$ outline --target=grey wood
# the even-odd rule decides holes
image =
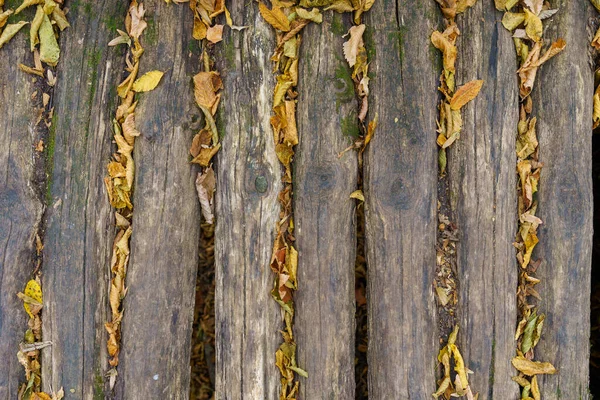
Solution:
[[[370,116],[379,115],[379,123],[375,136],[366,152],[365,166],[366,228],[367,237],[369,337],[368,361],[369,365],[369,396],[375,399],[429,399],[436,388],[436,368],[439,345],[436,322],[436,308],[432,287],[436,266],[436,227],[437,167],[436,130],[438,77],[441,66],[437,51],[430,43],[431,27],[437,27],[440,20],[436,2],[415,0],[400,2],[389,0],[378,0],[366,17],[367,34],[373,37],[366,44],[375,48],[371,66],[373,78],[371,85]]]
[[[43,351],[43,385],[47,391],[64,387],[66,399],[90,399],[103,396],[105,372],[107,368],[106,337],[104,325],[107,320],[108,301],[107,296],[114,231],[114,215],[109,203],[103,180],[106,175],[106,165],[113,150],[111,124],[116,105],[116,89],[125,62],[123,49],[108,48],[107,43],[116,35],[115,26],[122,28],[127,5],[116,0],[93,1],[86,0],[70,5],[69,18],[71,26],[60,35],[61,58],[56,73],[58,77],[53,99],[55,106],[51,138],[53,145],[49,168],[47,225],[44,251],[43,280],[45,310],[43,318],[45,339],[53,341],[53,345]]]
[[[538,116],[539,158],[544,165],[539,186],[539,216],[543,222],[538,231],[539,243],[534,251],[534,257],[544,260],[536,274],[542,281],[536,287],[543,300],[540,304],[540,311],[547,314],[543,335],[536,349],[536,358],[553,363],[559,372],[554,376],[543,376],[539,383],[544,399],[588,399],[589,370],[590,290],[593,218],[591,140],[593,74],[588,53],[591,49],[587,32],[587,24],[594,12],[588,1],[561,1],[552,2],[560,11],[545,23],[545,37],[549,41],[562,37],[568,43],[565,51],[541,67],[532,97],[534,102],[533,114]]]
[[[166,73],[156,89],[141,96],[136,112],[136,124],[142,135],[136,140],[134,151],[136,166],[134,193],[133,232],[130,243],[131,252],[126,282],[128,291],[123,303],[122,341],[117,397],[127,399],[187,399],[189,395],[191,338],[200,234],[200,210],[195,187],[196,169],[190,162],[189,149],[201,112],[194,102],[192,77],[199,69],[198,53],[192,50],[196,42],[191,38],[192,14],[187,5],[169,4],[161,2],[145,2],[148,27],[141,38],[145,51],[140,61],[140,74],[154,69]]]
[[[35,78],[19,70],[17,66],[21,63],[32,65],[28,37],[22,32],[0,50],[0,69],[2,76],[0,83],[0,170],[3,177],[0,182],[0,357],[3,361],[0,365],[0,399],[16,399],[19,384],[25,381],[24,369],[18,362],[16,355],[27,326],[28,317],[23,307],[23,302],[15,294],[23,291],[35,268],[35,235],[41,223],[43,208],[43,195],[35,183],[38,166],[35,162],[34,149],[39,127],[35,126],[37,118],[36,108],[41,106],[41,92],[38,91],[36,100],[31,100],[31,96],[35,89]]]
[[[239,32],[226,29],[223,42],[216,45],[214,51],[218,69],[222,75],[224,87],[219,113],[222,147],[217,157],[217,166],[215,254],[216,274],[215,306],[216,354],[216,399],[278,399],[280,374],[275,364],[275,353],[281,340],[280,330],[283,326],[280,307],[269,294],[273,288],[274,275],[269,266],[279,213],[278,193],[281,189],[281,167],[275,152],[270,121],[274,80],[270,58],[275,45],[275,35],[273,29],[263,21],[256,5],[232,1],[229,6],[235,24],[252,27]]]
[[[482,399],[518,399],[518,385],[510,379],[515,373],[510,361],[514,357],[516,344],[514,337],[517,316],[516,293],[518,270],[513,243],[516,236],[517,215],[516,172],[516,130],[518,119],[518,85],[516,71],[517,64],[513,41],[510,34],[499,21],[501,14],[496,11],[493,1],[481,1],[456,19],[462,35],[457,40],[458,53],[456,77],[457,86],[478,78],[485,81],[477,98],[462,109],[463,127],[460,138],[448,151],[448,174],[453,221],[458,226],[457,263],[459,290],[457,312],[460,329],[459,347],[467,365],[474,373],[469,382],[474,392],[479,392]]]
[[[308,372],[310,378],[301,380],[301,396],[306,399],[346,399],[354,397],[354,311],[355,213],[355,200],[348,197],[356,189],[357,169],[356,153],[349,152],[339,159],[337,155],[351,143],[353,127],[357,131],[357,103],[348,65],[343,56],[342,45],[345,39],[341,37],[351,26],[349,17],[326,11],[322,25],[310,24],[304,30],[300,52],[297,115],[299,138],[294,166],[294,206],[297,246],[299,256],[295,327],[299,366]]]

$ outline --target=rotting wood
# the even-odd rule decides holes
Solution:
[[[563,37],[567,43],[565,50],[541,68],[533,94],[533,108],[539,117],[537,127],[539,142],[539,160],[544,163],[539,186],[539,215],[543,222],[539,229],[540,241],[534,253],[534,257],[543,261],[536,274],[541,281],[538,287],[542,299],[538,306],[546,315],[544,334],[536,350],[537,357],[545,361],[551,361],[558,371],[557,376],[540,376],[539,385],[544,399],[589,399],[589,314],[590,276],[592,245],[593,210],[591,168],[591,130],[593,83],[593,74],[589,56],[590,51],[587,24],[593,12],[590,2],[561,0],[551,4],[560,10],[552,19],[545,21],[545,37],[553,41]]]
[[[116,106],[115,82],[119,81],[124,62],[122,51],[108,51],[107,44],[115,35],[112,18],[121,20],[126,11],[125,5],[113,0],[94,2],[86,0],[70,7],[69,16],[72,26],[61,38],[61,61],[57,70],[58,80],[54,95],[55,111],[49,146],[50,156],[46,240],[44,244],[44,277],[43,281],[45,312],[44,322],[45,338],[54,344],[43,350],[43,380],[45,389],[65,387],[66,398],[90,399],[103,395],[104,374],[107,368],[106,335],[103,324],[107,319],[107,297],[112,243],[114,236],[113,214],[108,201],[103,180],[111,153],[111,116]]]
[[[437,337],[435,304],[432,285],[434,278],[436,231],[437,152],[434,140],[438,96],[435,91],[440,65],[437,51],[430,43],[429,31],[439,24],[437,5],[432,1],[417,0],[401,2],[382,0],[376,2],[365,19],[367,27],[367,45],[373,52],[370,70],[374,73],[369,90],[375,94],[370,106],[370,113],[380,115],[376,136],[365,152],[366,243],[369,268],[368,292],[369,316],[369,396],[378,399],[427,399],[435,392],[438,341]]]
[[[0,187],[0,257],[0,278],[2,285],[0,292],[0,357],[3,361],[0,365],[0,399],[16,399],[19,385],[24,379],[23,367],[19,364],[16,355],[26,329],[28,317],[23,308],[23,302],[15,295],[23,290],[35,267],[35,236],[41,224],[43,209],[43,189],[39,187],[38,182],[43,186],[45,170],[40,175],[34,160],[44,155],[34,156],[34,148],[39,139],[39,133],[36,127],[37,115],[34,111],[34,107],[42,106],[41,92],[37,89],[32,76],[20,71],[17,66],[27,60],[30,54],[29,43],[23,39],[19,38],[11,41],[0,50],[0,69],[4,78],[0,83],[0,167],[3,177]],[[31,99],[33,91],[38,91],[36,98]]]
[[[301,379],[301,397],[307,399],[321,398],[352,399],[355,391],[354,372],[354,300],[355,222],[355,200],[349,196],[356,189],[357,161],[354,153],[347,153],[338,159],[338,154],[359,135],[357,105],[351,73],[343,54],[343,36],[351,26],[350,15],[324,11],[322,24],[311,24],[305,28],[299,56],[298,115],[299,142],[297,155],[294,162],[295,174],[294,206],[297,244],[299,255],[298,278],[300,288],[297,295],[295,328],[297,338],[299,363],[309,374],[308,379]]]
[[[480,395],[480,399],[512,399],[518,397],[517,386],[510,378],[515,374],[510,361],[514,354],[514,329],[516,322],[516,301],[513,290],[517,285],[517,267],[512,243],[516,233],[516,177],[514,166],[516,162],[515,145],[518,116],[517,80],[515,74],[516,57],[512,37],[502,26],[492,1],[481,0],[457,21],[464,39],[458,47],[457,74],[461,83],[476,79],[485,80],[479,96],[463,111],[463,134],[448,152],[449,199],[459,231],[459,241],[457,245],[457,275],[460,283],[457,316],[461,330],[458,340],[463,355],[473,373],[468,381]]]
[[[193,101],[192,77],[199,69],[199,58],[189,47],[193,18],[187,7],[158,2],[147,2],[146,18],[149,26],[144,34],[143,72],[154,69],[166,72],[158,87],[141,99],[136,109],[136,124],[141,134],[136,140],[134,155],[136,162],[136,176],[134,186],[135,211],[132,224],[135,230],[131,238],[127,296],[123,302],[126,312],[122,324],[122,341],[116,395],[122,398],[151,398],[186,399],[189,394],[190,371],[189,367],[196,269],[198,264],[198,246],[200,234],[200,211],[195,186],[195,172],[189,161],[188,152],[192,136],[198,130],[201,112]]]
[[[271,246],[275,238],[275,227],[279,217],[278,194],[282,186],[280,182],[281,171],[275,151],[270,123],[272,95],[274,86],[270,59],[275,43],[273,30],[261,17],[256,5],[249,6],[241,2],[230,2],[230,11],[236,25],[253,27],[239,32],[225,29],[223,41],[215,55],[217,68],[222,74],[224,89],[218,118],[221,123],[222,147],[216,160],[217,173],[215,250],[216,286],[215,290],[216,378],[216,398],[239,400],[247,398],[266,399],[278,399],[280,383],[274,356],[280,342],[281,314],[270,293],[273,288],[273,274],[269,266],[271,259]]]

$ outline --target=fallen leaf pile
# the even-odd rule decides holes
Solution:
[[[456,266],[456,245],[458,241],[457,226],[450,221],[449,197],[443,196],[438,198],[438,220],[435,288],[443,332],[453,328],[449,335],[447,344],[439,351],[438,360],[443,366],[444,374],[433,397],[437,398],[441,396],[446,399],[465,396],[468,400],[477,399],[479,394],[473,395],[464,361],[457,346],[456,341],[459,327],[456,323],[456,307],[458,302],[457,283],[455,276]],[[442,95],[439,105],[439,119],[437,123],[437,143],[440,148],[438,158],[440,176],[438,186],[445,189],[448,185],[448,178],[446,173],[447,161],[446,149],[460,138],[462,127],[461,109],[477,96],[483,84],[483,80],[473,80],[456,89],[455,65],[458,52],[456,42],[460,32],[455,20],[456,16],[464,12],[475,4],[477,0],[436,0],[444,16],[445,28],[443,32],[435,30],[431,36],[431,43],[441,52],[443,68],[440,78],[440,85],[438,89]],[[455,373],[453,380],[450,372],[453,364]]]
[[[542,222],[535,214],[538,206],[536,197],[542,165],[538,158],[538,142],[536,130],[536,117],[531,117],[532,109],[532,100],[530,96],[534,85],[537,72],[540,66],[565,48],[565,40],[559,39],[542,52],[543,42],[543,20],[555,14],[557,10],[549,8],[549,3],[542,0],[526,0],[521,4],[511,0],[495,0],[496,6],[500,11],[504,11],[502,22],[505,28],[512,32],[520,67],[518,71],[520,100],[520,116],[517,129],[517,140],[516,144],[518,184],[518,212],[519,218],[517,239],[514,244],[517,250],[517,258],[519,266],[519,284],[517,290],[517,302],[520,320],[517,326],[515,337],[517,344],[516,356],[511,362],[519,374],[512,379],[521,386],[521,399],[541,399],[536,374],[553,374],[557,372],[551,364],[534,361],[534,349],[540,339],[545,318],[544,314],[539,313],[533,299],[542,299],[534,287],[541,281],[535,277],[535,273],[541,262],[532,260],[532,253],[538,242],[537,229]]]
[[[190,148],[191,162],[199,165],[201,171],[197,173],[196,184],[197,192],[205,222],[209,224],[214,224],[214,196],[216,181],[215,173],[211,164],[211,160],[220,148],[219,135],[215,121],[215,116],[220,102],[223,85],[219,72],[215,68],[209,56],[214,44],[221,42],[224,25],[216,24],[213,20],[220,15],[224,15],[228,26],[233,27],[231,17],[224,0],[207,0],[203,1],[190,1],[190,7],[194,15],[194,23],[192,35],[195,39],[200,41],[203,49],[201,60],[205,69],[193,77],[195,101],[205,116],[205,126],[194,137]]]
[[[17,353],[17,357],[20,363],[24,367],[27,384],[21,385],[18,395],[18,400],[59,400],[63,398],[64,394],[62,387],[58,392],[51,395],[41,391],[41,375],[40,350],[52,344],[51,342],[42,340],[42,326],[41,313],[43,306],[43,296],[39,276],[28,281],[23,293],[16,294],[23,302],[25,310],[29,317],[28,328],[20,345]],[[39,255],[42,247],[38,237],[38,243],[37,250]]]
[[[595,69],[595,84],[596,88],[594,93],[593,102],[593,129],[596,129],[600,124],[600,68]],[[594,36],[591,42],[592,47],[594,47],[598,51],[600,51],[600,26]],[[600,0],[590,0],[596,9],[600,12]]]
[[[30,33],[30,49],[34,53],[35,67],[28,67],[21,64],[20,68],[26,72],[38,75],[44,77],[44,71],[41,62],[53,67],[57,65],[60,55],[60,51],[55,30],[55,25],[58,30],[62,31],[70,26],[67,20],[65,11],[61,8],[62,0],[24,0],[22,4],[14,11],[15,16],[23,10],[31,6],[37,6],[35,16],[31,22]],[[26,21],[21,21],[11,24],[7,24],[9,16],[13,14],[13,9],[3,10],[4,0],[0,0],[0,49],[21,30],[20,29],[30,23]],[[39,43],[39,51],[37,47]]]
[[[138,78],[140,58],[144,51],[140,41],[140,36],[147,27],[144,5],[133,0],[129,6],[125,21],[126,32],[117,29],[119,36],[107,44],[113,46],[125,43],[128,47],[125,72],[129,75],[116,87],[120,102],[113,120],[113,130],[117,151],[107,166],[108,176],[104,179],[110,203],[115,209],[115,222],[118,232],[114,240],[111,264],[112,277],[110,286],[109,297],[111,312],[111,320],[104,325],[108,333],[107,349],[110,357],[109,362],[111,368],[107,373],[112,390],[116,381],[120,347],[121,325],[123,314],[122,301],[126,294],[125,280],[129,256],[129,246],[132,229],[133,205],[132,200],[135,171],[133,152],[136,137],[140,135],[135,123],[136,93],[153,90],[159,83],[163,75],[161,71],[150,71]]]
[[[359,26],[362,13],[370,9],[374,0],[308,0],[292,1],[272,0],[270,8],[260,0],[258,5],[260,14],[276,31],[276,47],[271,59],[273,63],[277,82],[274,90],[271,122],[274,137],[276,154],[284,169],[282,180],[284,186],[278,197],[281,209],[270,266],[275,275],[274,287],[271,293],[273,297],[280,305],[283,311],[285,327],[282,331],[283,341],[276,353],[276,365],[281,373],[281,385],[280,400],[292,400],[298,398],[299,384],[295,374],[308,378],[308,373],[296,365],[296,345],[293,333],[294,302],[293,293],[297,288],[298,253],[293,244],[295,240],[292,204],[292,172],[291,165],[294,155],[294,148],[298,143],[298,134],[296,122],[296,106],[298,78],[299,48],[301,41],[301,30],[311,22],[322,23],[323,17],[320,8],[342,12],[354,11],[354,22]],[[353,33],[355,42],[345,47],[346,58],[355,56],[353,65],[357,65],[354,76],[355,82],[364,78],[365,98],[368,91],[366,52],[362,43],[362,34],[365,30],[363,26]],[[365,110],[363,118],[367,115]],[[362,47],[363,53],[359,54]],[[375,123],[371,129],[375,129]]]

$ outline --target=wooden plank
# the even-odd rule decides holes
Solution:
[[[295,327],[299,366],[308,372],[310,378],[301,380],[301,393],[303,398],[353,398],[355,389],[354,378],[354,297],[355,227],[354,223],[355,203],[349,196],[356,189],[357,169],[356,153],[349,152],[339,159],[337,154],[351,143],[352,125],[357,132],[357,104],[349,70],[342,51],[343,35],[351,25],[349,16],[342,17],[327,11],[322,24],[311,24],[305,28],[300,51],[297,115],[299,143],[294,164],[295,182],[294,193],[295,233],[299,256]]]
[[[89,399],[102,396],[104,375],[107,363],[105,325],[107,319],[109,270],[114,232],[112,211],[109,204],[103,180],[112,150],[111,119],[115,109],[116,89],[124,63],[123,50],[108,49],[107,44],[115,35],[114,24],[120,27],[126,11],[126,5],[117,0],[94,1],[86,0],[70,6],[69,19],[71,26],[61,34],[61,58],[57,71],[58,80],[53,98],[55,107],[49,147],[50,155],[49,201],[43,265],[44,309],[44,338],[53,342],[53,346],[43,351],[43,384],[47,391],[64,387],[67,398]]]
[[[216,399],[273,399],[278,397],[280,383],[278,370],[275,366],[275,353],[281,340],[279,332],[283,325],[279,308],[270,293],[273,288],[274,276],[269,265],[279,214],[278,194],[281,189],[281,173],[279,161],[275,153],[270,121],[274,81],[270,59],[275,43],[274,30],[263,21],[256,5],[242,2],[230,2],[231,13],[236,25],[249,25],[253,28],[239,32],[226,30],[223,42],[214,47],[218,68],[222,74],[224,85],[219,117],[223,134],[221,150],[217,157],[217,188],[216,195],[217,217],[215,239],[216,287],[215,291],[216,367]]]
[[[3,361],[0,365],[0,399],[13,399],[17,397],[18,385],[25,380],[24,370],[16,358],[19,344],[27,327],[28,317],[23,308],[23,302],[15,295],[23,290],[35,268],[35,235],[42,218],[43,207],[42,200],[43,193],[38,193],[35,182],[38,177],[34,157],[34,143],[38,134],[35,125],[37,115],[34,111],[34,106],[41,107],[41,92],[33,102],[30,97],[34,90],[33,77],[18,70],[18,63],[30,63],[29,43],[22,32],[0,50],[0,69],[3,77],[0,83],[0,170],[3,177],[0,184],[0,356]]]
[[[516,294],[518,271],[513,243],[516,235],[517,212],[515,135],[518,118],[518,89],[516,75],[516,56],[511,35],[500,23],[493,1],[480,1],[457,19],[461,34],[457,41],[458,52],[456,77],[458,86],[474,79],[484,79],[484,84],[477,98],[462,109],[463,125],[460,139],[448,151],[448,175],[453,216],[451,220],[458,226],[457,271],[459,294],[457,312],[460,329],[459,346],[468,367],[475,373],[468,378],[472,391],[480,393],[480,398],[495,399],[512,399],[518,397],[518,386],[510,378],[515,374],[510,361],[515,353],[514,333],[517,319]]]
[[[378,399],[426,399],[435,391],[437,356],[439,345],[436,323],[436,309],[432,287],[436,265],[436,236],[437,154],[436,144],[437,88],[440,65],[436,50],[430,44],[431,27],[438,26],[439,18],[436,2],[416,0],[400,2],[389,0],[378,0],[366,17],[366,23],[373,40],[366,43],[376,48],[371,67],[373,77],[371,84],[370,116],[378,114],[379,124],[374,138],[367,149],[365,162],[366,236],[368,271],[369,353],[369,396]]]
[[[190,372],[189,364],[200,229],[200,210],[195,187],[196,169],[189,161],[189,148],[202,111],[195,104],[191,82],[193,74],[199,70],[198,54],[191,51],[196,42],[191,38],[192,14],[186,5],[169,4],[162,2],[145,2],[148,27],[141,38],[145,51],[140,62],[140,73],[155,69],[166,72],[156,90],[141,96],[136,112],[136,123],[141,135],[136,141],[134,152],[136,167],[134,190],[133,232],[130,243],[131,251],[126,282],[128,290],[124,303],[124,316],[122,324],[122,348],[119,367],[118,397],[126,399],[141,398],[186,399],[189,394]]]
[[[591,128],[593,85],[593,74],[588,56],[590,49],[586,25],[592,15],[592,8],[588,1],[575,2],[563,0],[552,4],[560,10],[553,19],[545,23],[545,36],[548,41],[563,37],[568,44],[565,50],[541,68],[532,97],[534,102],[533,113],[538,115],[539,158],[543,165],[539,189],[539,216],[544,223],[538,230],[539,243],[534,251],[534,259],[539,258],[545,261],[536,272],[541,281],[536,287],[543,299],[540,303],[540,311],[546,313],[544,333],[536,350],[536,358],[553,363],[559,372],[556,376],[543,376],[539,383],[544,399],[588,399],[590,284],[593,220],[591,142]]]

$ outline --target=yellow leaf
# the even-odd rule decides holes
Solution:
[[[510,31],[514,30],[525,21],[525,14],[523,13],[519,13],[505,12],[502,19],[502,23],[505,28]]]
[[[322,23],[323,17],[318,8],[314,8],[310,11],[299,7],[297,8],[296,9],[296,13],[300,18],[312,21],[316,23]]]
[[[30,32],[30,47],[31,51],[34,51],[35,47],[39,42],[38,32],[43,21],[44,12],[42,7],[38,6],[34,17],[31,23]]]
[[[533,41],[537,42],[541,41],[543,30],[542,22],[538,16],[531,12],[527,9],[525,9],[526,17],[525,16],[526,29],[525,27],[527,36],[533,40]]]
[[[350,194],[350,198],[353,198],[358,200],[362,202],[366,201],[365,200],[362,190],[356,190]]]
[[[27,284],[25,289],[24,294],[38,303],[41,304],[43,303],[43,299],[42,290],[39,284],[36,280],[30,280]],[[24,308],[28,315],[32,318],[34,317],[31,311],[29,303],[25,302],[24,304]]]
[[[452,110],[459,110],[466,104],[477,96],[483,84],[484,80],[474,80],[465,84],[457,89],[450,102],[450,106]]]
[[[13,11],[11,10],[7,10],[7,11],[0,13],[0,28],[1,28],[5,25],[7,21],[9,16],[13,14]]]
[[[145,92],[150,91],[156,88],[160,81],[164,73],[158,70],[154,70],[146,73],[139,78],[134,82],[132,87],[135,92]]]
[[[216,72],[212,71],[210,72],[200,72],[193,77],[194,85],[194,91],[196,103],[201,107],[204,107],[209,110],[212,110],[219,98],[215,93],[222,88],[222,81],[219,74]]]
[[[27,22],[23,21],[21,21],[15,24],[9,24],[5,27],[0,36],[0,48],[2,48],[4,44],[6,44],[23,26],[27,24]]]
[[[515,369],[521,372],[527,376],[532,376],[540,374],[555,374],[557,371],[551,363],[534,361],[529,360],[522,356],[517,356],[512,359],[512,363]]]
[[[51,66],[56,66],[60,56],[60,49],[57,42],[52,25],[47,15],[43,15],[43,19],[39,30],[40,48],[40,60]]]
[[[276,29],[286,32],[290,31],[290,26],[289,21],[284,13],[281,8],[274,6],[272,10],[271,10],[265,5],[261,2],[259,2],[259,9],[260,13],[267,22]]]
[[[457,50],[455,45],[442,33],[438,31],[434,31],[431,37],[432,44],[443,53],[443,65],[444,69],[451,72],[455,72],[455,63],[457,55]]]

